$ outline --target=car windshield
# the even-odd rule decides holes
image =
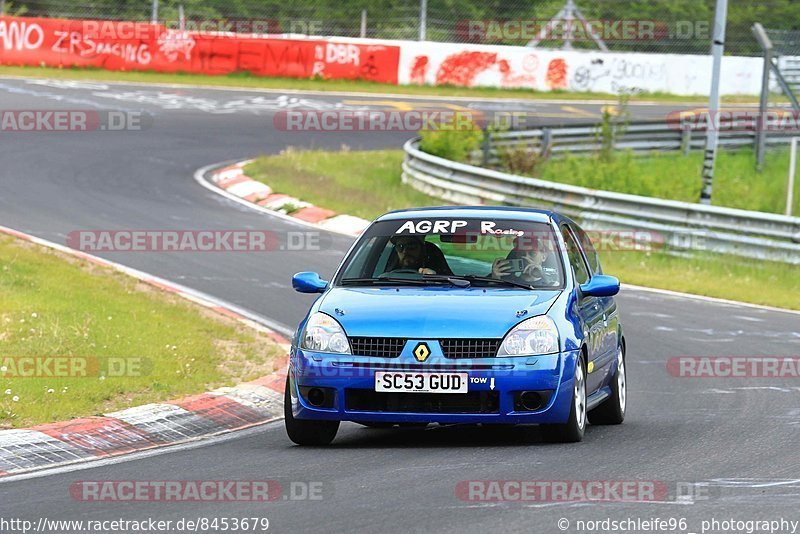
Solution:
[[[449,284],[459,286],[502,286],[533,289],[555,289],[563,287],[563,270],[555,234],[549,224],[525,221],[472,218],[463,219],[453,218],[420,219],[410,218],[377,222],[367,229],[347,258],[335,283],[345,286],[364,285],[428,285]]]

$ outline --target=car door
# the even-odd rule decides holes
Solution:
[[[602,337],[599,344],[598,357],[594,364],[592,380],[597,382],[598,387],[604,384],[615,360],[619,334],[619,311],[614,297],[597,297],[596,301],[600,308],[602,324]],[[570,227],[574,232],[588,265],[590,276],[603,274],[602,267],[599,256],[589,236],[577,224],[571,223]]]
[[[600,300],[596,297],[584,295],[578,289],[578,312],[583,333],[587,348],[587,395],[598,389],[601,383],[593,369],[602,361],[603,352],[602,347],[604,329],[603,316]],[[576,238],[574,230],[564,223],[561,227],[561,231],[566,247],[566,251],[576,285],[581,285],[587,283],[591,277],[588,265]]]

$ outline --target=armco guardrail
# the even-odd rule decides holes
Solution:
[[[553,208],[577,219],[588,229],[641,231],[649,240],[658,235],[662,244],[672,250],[694,251],[701,250],[800,264],[800,218],[759,212],[710,206],[596,190],[514,175],[451,161],[419,151],[419,139],[415,138],[404,144],[403,181],[423,192],[459,204],[503,203],[508,205]]]
[[[481,152],[473,154],[474,160],[492,166],[500,164],[500,151],[521,147],[535,153],[557,155],[564,153],[580,153],[595,152],[601,148],[601,126],[594,123],[556,127],[544,127],[527,130],[514,130],[488,133]],[[706,141],[707,129],[703,120],[680,125],[676,116],[675,122],[661,121],[631,123],[622,127],[614,126],[616,131],[612,132],[614,148],[620,150],[645,151],[677,151],[704,150]],[[719,130],[719,146],[725,148],[735,148],[755,145],[757,138],[757,127],[754,114],[758,112],[754,108],[749,118],[722,121]],[[784,130],[777,127],[768,128],[766,141],[769,145],[789,143],[793,136],[800,136],[800,129],[791,126],[796,122],[788,121]]]

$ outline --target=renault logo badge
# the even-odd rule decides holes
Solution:
[[[431,352],[429,348],[425,342],[420,342],[416,347],[413,352],[414,356],[417,361],[422,362],[426,361],[429,356],[430,356]]]

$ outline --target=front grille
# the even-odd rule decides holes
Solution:
[[[395,358],[399,356],[406,342],[406,338],[376,337],[349,337],[351,349],[353,355],[385,358]]]
[[[485,358],[494,358],[502,340],[498,339],[474,338],[450,338],[439,340],[444,356],[450,359]],[[406,343],[407,338],[377,337],[350,337],[349,341],[353,355],[384,358],[398,358]]]
[[[473,358],[494,358],[501,342],[501,339],[462,339],[456,338],[454,339],[441,339],[439,340],[443,353],[446,358],[456,359]]]
[[[346,410],[351,411],[420,413],[429,413],[452,414],[465,413],[486,414],[499,412],[499,391],[474,391],[463,394],[455,393],[390,393],[376,392],[370,389],[345,389],[345,400]]]

